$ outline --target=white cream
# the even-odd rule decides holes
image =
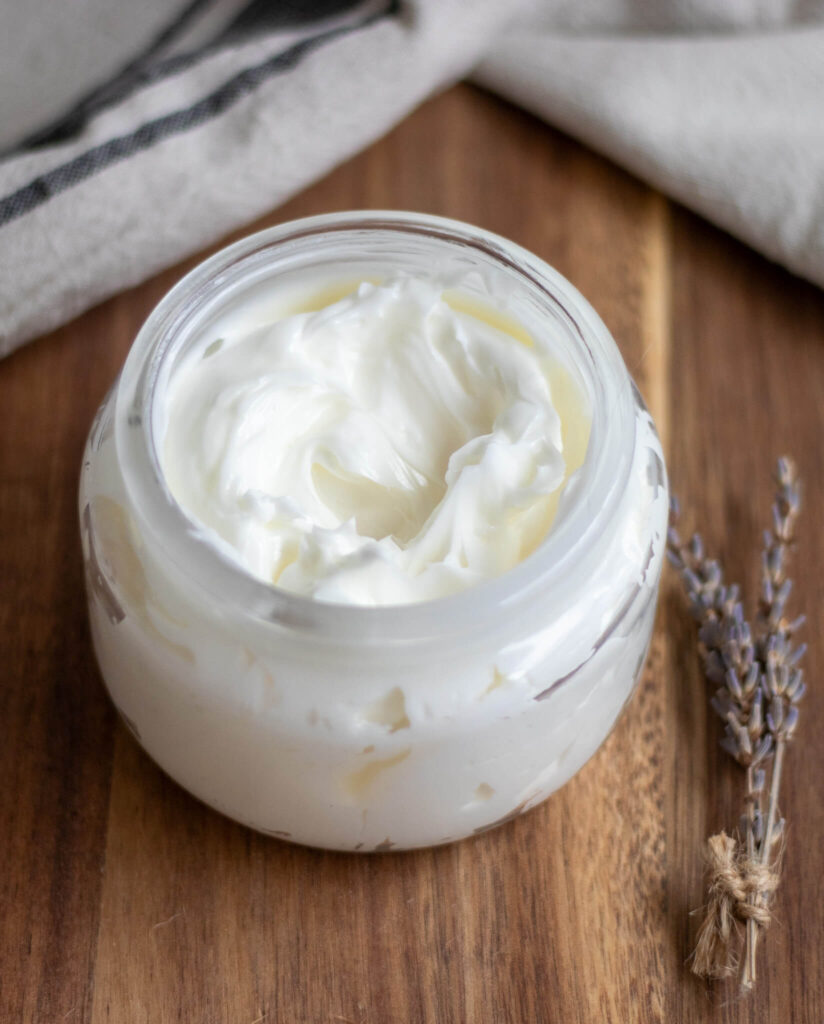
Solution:
[[[170,776],[206,803],[263,832],[303,843],[348,850],[388,850],[438,843],[478,833],[535,805],[568,780],[603,742],[639,677],[652,627],[668,514],[666,474],[659,440],[608,331],[573,287],[528,253],[473,228],[416,214],[338,214],[276,229],[236,244],[185,278],[149,318],[89,434],[79,496],[92,636],[103,678],[119,711],[144,748]],[[305,601],[253,579],[237,560],[264,578],[326,598],[416,602],[392,608]],[[155,451],[189,519],[182,519],[155,468]],[[363,280],[395,282],[338,303]],[[435,602],[418,598],[465,587]]]
[[[292,315],[252,330],[240,330],[218,341],[207,338],[173,374],[167,392],[162,467],[173,495],[191,518],[207,528],[209,539],[226,549],[256,576],[285,589],[321,600],[362,605],[403,604],[444,596],[510,569],[535,549],[549,529],[567,472],[560,418],[553,403],[553,363],[546,348],[520,343],[510,334],[448,304],[438,281],[401,276],[381,286],[363,282],[355,293],[315,312]],[[580,408],[578,432],[589,425]]]

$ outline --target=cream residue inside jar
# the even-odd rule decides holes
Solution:
[[[165,432],[160,444],[162,469],[173,496],[213,542],[263,581],[318,600],[363,605],[404,604],[444,596],[503,573],[527,557],[548,534],[566,481],[584,460],[591,419],[582,393],[552,354],[551,344],[534,342],[520,327],[433,282],[401,275],[382,284],[362,282],[353,293],[314,312],[298,313],[203,344],[182,363],[169,381],[165,402]]]

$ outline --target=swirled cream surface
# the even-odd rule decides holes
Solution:
[[[546,347],[502,328],[449,296],[438,282],[403,276],[381,284],[361,283],[353,293],[314,312],[298,313],[203,344],[179,366],[167,386],[161,464],[174,498],[215,543],[263,581],[319,600],[363,605],[404,604],[447,595],[510,569],[534,551],[550,529],[564,483],[584,459],[590,420],[582,398]]]

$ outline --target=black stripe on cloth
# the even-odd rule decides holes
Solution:
[[[341,14],[362,4],[362,0],[287,0],[273,5],[271,0],[252,0],[226,25],[214,36],[194,49],[155,59],[160,51],[172,44],[196,16],[215,4],[215,0],[194,0],[146,48],[108,81],[97,86],[78,101],[68,112],[23,140],[12,152],[20,152],[62,143],[79,134],[91,118],[103,110],[123,101],[138,90],[184,70],[227,45],[237,45],[257,34],[309,25],[323,18]]]
[[[189,107],[145,123],[129,134],[111,139],[50,170],[0,200],[0,226],[23,216],[53,197],[84,181],[108,167],[175,135],[181,134],[206,122],[223,113],[274,75],[293,69],[308,53],[340,37],[362,29],[397,13],[400,7],[399,0],[387,0],[385,7],[369,14],[357,22],[326,31],[296,44],[286,50],[236,74],[217,89]]]
[[[295,28],[343,14],[359,4],[362,0],[279,0],[275,3],[270,0],[251,0],[248,4],[239,11],[221,34],[221,39],[235,41],[246,38],[263,30],[270,31]]]
[[[48,124],[38,129],[12,148],[11,153],[29,150],[65,141],[78,133],[94,113],[120,99],[138,85],[143,69],[158,53],[172,43],[181,32],[185,31],[196,16],[214,4],[215,0],[193,0],[148,42],[146,46],[113,76],[106,81],[96,86],[76,101],[70,109]]]

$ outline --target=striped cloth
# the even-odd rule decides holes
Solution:
[[[28,0],[0,14],[0,355],[175,262],[270,209],[378,137],[432,92],[469,74],[605,153],[790,268],[824,285],[824,0],[697,0],[652,4],[644,0],[247,0],[142,0],[137,4],[107,0]]]

